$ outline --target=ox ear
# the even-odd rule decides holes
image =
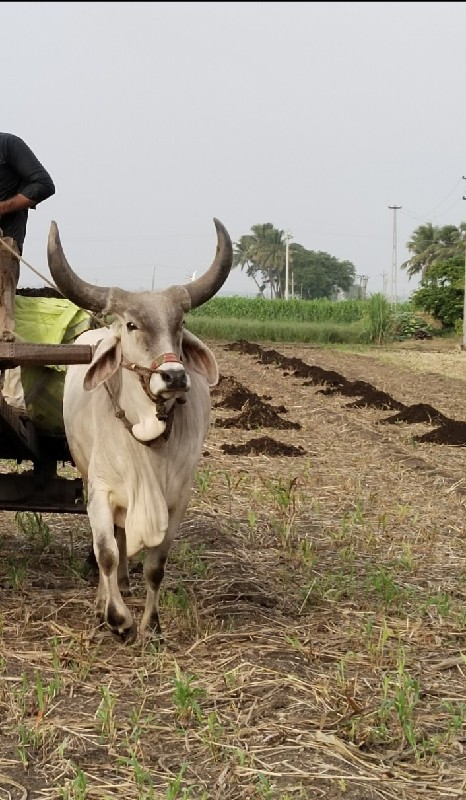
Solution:
[[[86,391],[90,391],[111,377],[117,370],[121,364],[122,356],[120,339],[111,334],[102,339],[98,344],[91,363],[86,372],[83,383],[83,387]]]
[[[218,382],[219,378],[219,372],[217,363],[215,357],[212,352],[203,342],[190,332],[183,328],[182,349],[184,357],[188,360],[190,366],[197,372],[204,376],[211,387],[215,386]]]

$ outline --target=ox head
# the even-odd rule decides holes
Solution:
[[[183,362],[185,355],[189,356],[190,365],[205,376],[210,384],[215,384],[218,376],[216,364],[207,348],[196,338],[183,330],[184,313],[205,303],[217,293],[228,277],[232,264],[232,244],[228,232],[219,220],[214,219],[217,235],[217,248],[212,264],[198,279],[183,285],[174,285],[162,291],[131,292],[119,288],[95,286],[81,279],[73,270],[65,258],[56,222],[51,223],[48,241],[48,261],[50,272],[62,294],[83,309],[101,313],[112,317],[111,334],[104,339],[97,349],[85,377],[84,388],[90,390],[109,379],[122,366],[144,375],[146,392],[153,400],[179,398],[190,389],[190,381]]]

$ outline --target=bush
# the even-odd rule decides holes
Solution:
[[[409,311],[395,313],[392,321],[391,336],[394,340],[404,340],[412,338],[420,338],[418,339],[432,338],[433,332],[433,327],[426,322],[421,316]]]
[[[415,307],[430,313],[435,319],[441,322],[443,327],[454,331],[457,321],[462,319],[464,298],[464,258],[454,258],[445,263],[441,262],[433,264],[421,281],[421,286],[413,295],[412,299]]]
[[[366,314],[367,336],[369,342],[381,344],[389,335],[393,314],[390,304],[383,294],[377,293],[370,297],[367,303]]]

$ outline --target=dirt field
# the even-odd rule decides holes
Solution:
[[[303,800],[309,798],[361,800],[454,798],[466,796],[466,544],[464,517],[466,494],[466,352],[436,352],[433,343],[364,355],[310,347],[213,344],[222,376],[213,394],[213,419],[187,516],[168,562],[161,600],[161,619],[167,643],[159,650],[154,644],[123,646],[94,626],[95,577],[86,561],[90,541],[86,517],[0,514],[0,799],[39,798],[73,800]],[[133,596],[128,603],[139,618],[145,601],[140,559],[132,563]]]

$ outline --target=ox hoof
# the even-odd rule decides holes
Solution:
[[[124,606],[119,608],[111,601],[109,601],[106,608],[105,617],[105,621],[112,634],[122,642],[129,644],[135,641],[137,633],[137,627],[129,611]]]
[[[137,625],[133,622],[130,627],[123,629],[117,630],[111,629],[113,636],[119,641],[127,645],[134,643],[136,639],[137,635]]]
[[[131,597],[133,593],[130,586],[129,581],[130,580],[123,580],[118,584],[120,592],[123,597]]]

